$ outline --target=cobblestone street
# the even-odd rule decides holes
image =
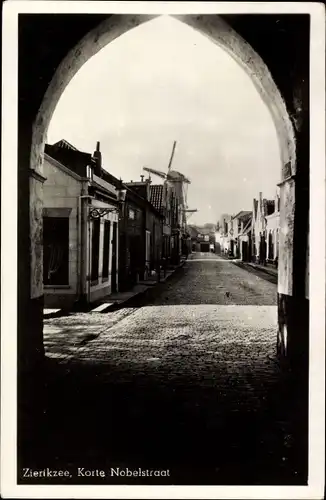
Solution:
[[[138,2],[129,10],[109,2],[62,2],[7,2],[4,9],[5,75],[3,87],[5,136],[3,263],[2,270],[2,399],[3,405],[1,498],[80,498],[221,498],[312,498],[322,497],[325,411],[324,389],[326,307],[325,206],[325,150],[318,134],[325,136],[323,113],[325,78],[325,27],[318,2],[283,5],[279,2],[241,2],[193,7],[192,3]]]
[[[256,275],[238,267],[231,261],[221,258],[214,254],[210,253],[199,253],[195,254],[191,254],[185,266],[181,269],[177,279],[173,280],[165,286],[160,294],[151,301],[152,304],[162,305],[166,304],[183,304],[187,305],[202,304],[249,305],[263,305],[276,306],[277,296],[276,298],[277,291],[276,286]]]
[[[126,307],[106,314],[79,314],[46,320],[44,335],[50,375],[45,397],[45,416],[37,446],[39,463],[102,469],[117,466],[135,468],[141,467],[170,469],[170,478],[160,478],[161,484],[284,484],[302,481],[298,464],[293,455],[293,425],[290,409],[293,404],[276,359],[276,339],[277,317],[275,284],[212,254],[193,254],[169,281],[158,285]],[[140,481],[145,484],[154,479],[128,479],[133,485]],[[32,454],[25,459],[30,464],[36,462]],[[110,478],[111,482],[124,482],[123,478]]]

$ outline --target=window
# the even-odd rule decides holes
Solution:
[[[151,246],[151,232],[146,230],[146,247],[145,249],[146,253],[145,258],[147,263],[148,262],[150,258]]]
[[[43,217],[43,250],[44,280],[44,285],[52,285],[56,286],[65,285],[69,285],[69,217]]]
[[[104,223],[104,233],[103,254],[103,258],[102,275],[103,279],[104,279],[108,278],[109,272],[109,264],[110,242],[110,221],[105,220]]]
[[[87,171],[87,178],[93,180],[93,171],[92,167],[88,165],[86,169]]]
[[[135,210],[134,210],[130,208],[129,207],[128,214],[128,218],[134,220],[135,218]]]
[[[92,244],[91,267],[91,281],[97,281],[98,279],[99,256],[99,250],[100,228],[100,219],[95,219],[93,222],[92,240]]]

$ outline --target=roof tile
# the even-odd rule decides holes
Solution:
[[[154,207],[155,208],[160,211],[163,209],[163,185],[151,185],[150,188],[150,202]]]

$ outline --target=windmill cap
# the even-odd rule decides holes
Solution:
[[[179,178],[185,182],[190,183],[190,180],[187,178],[181,173],[177,171],[173,170],[172,170],[168,173],[168,177],[170,178],[174,178],[175,179]]]

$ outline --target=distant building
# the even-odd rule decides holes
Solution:
[[[188,233],[190,238],[191,244],[191,250],[192,252],[196,252],[198,235],[199,231],[194,225],[188,225]]]
[[[257,263],[265,265],[268,259],[268,255],[274,258],[269,260],[277,260],[277,254],[278,240],[279,210],[279,198],[277,197],[273,200],[266,199],[262,197],[262,193],[259,193],[259,198],[253,200],[252,234],[252,260]]]
[[[274,200],[274,212],[273,212],[266,216],[266,236],[267,246],[266,259],[267,263],[271,263],[277,266],[278,265],[279,247],[279,238],[280,216],[280,197],[277,193]]]
[[[230,236],[231,248],[231,255],[238,259],[245,260],[249,260],[251,243],[250,238],[251,221],[252,217],[252,211],[240,211],[239,213],[232,217],[232,235]]]
[[[192,247],[192,251],[199,252],[208,252],[212,251],[215,252],[216,244],[216,226],[214,225],[199,226],[191,225],[188,229],[190,234]]]
[[[216,246],[216,252],[226,255],[229,253],[231,245],[230,244],[232,237],[232,215],[228,214],[222,214],[217,224],[216,237],[215,236]]]
[[[253,199],[253,207],[252,211],[240,211],[235,215],[223,214],[220,218],[217,224],[216,239],[217,252],[245,261],[250,261],[264,265],[270,263],[277,265],[279,252],[280,198],[277,193],[274,200],[263,198],[262,193],[259,193],[259,199]]]
[[[166,181],[166,197],[168,205],[170,210],[171,218],[171,263],[176,266],[180,261],[181,256],[182,252],[182,237],[185,233],[184,220],[184,215],[183,211],[184,207],[183,203],[182,186],[180,182],[176,182]]]

